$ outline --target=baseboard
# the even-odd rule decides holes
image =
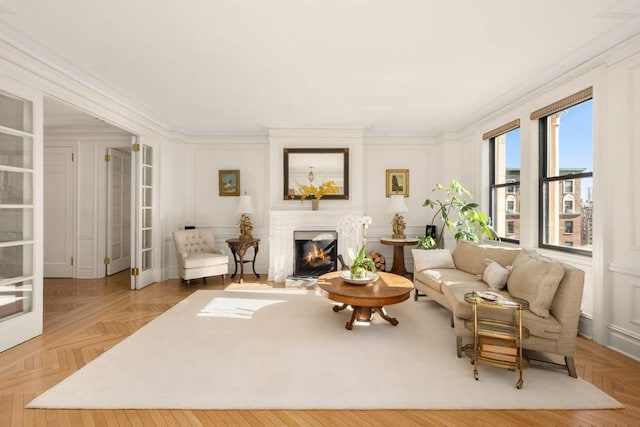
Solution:
[[[640,361],[640,338],[629,332],[617,327],[609,326],[607,332],[607,340],[605,346],[629,357]],[[592,317],[582,314],[579,320],[578,333],[579,335],[589,339],[593,339],[593,322]]]
[[[593,339],[593,322],[592,317],[581,314],[579,320],[578,330],[578,334],[589,339]]]
[[[608,347],[623,354],[636,360],[640,361],[640,338],[632,334],[628,333],[624,330],[616,327],[609,326],[607,332],[607,347]]]

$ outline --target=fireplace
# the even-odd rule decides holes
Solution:
[[[337,270],[338,242],[338,233],[335,231],[294,231],[294,276],[299,277],[316,277],[329,272]]]

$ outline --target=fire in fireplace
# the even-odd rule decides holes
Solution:
[[[337,232],[333,231],[294,231],[295,258],[294,267],[294,275],[297,277],[317,277],[328,272],[337,271]]]

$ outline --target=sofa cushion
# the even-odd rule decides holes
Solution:
[[[523,252],[514,260],[512,272],[508,279],[507,286],[509,293],[515,297],[521,298],[529,302],[529,309],[532,313],[545,318],[549,316],[549,309],[553,301],[553,298],[564,275],[564,269],[561,264],[537,253],[534,251],[528,250]]]
[[[226,255],[222,255],[207,253],[195,253],[190,255],[184,259],[184,268],[190,268],[209,267],[215,265],[227,264],[229,261],[229,257]]]
[[[485,259],[490,259],[505,267],[512,264],[517,255],[522,251],[522,248],[510,248],[485,245],[480,245],[466,241],[459,241],[452,255],[456,268],[469,273],[477,275],[481,275],[484,271],[485,267]]]
[[[471,281],[480,283],[475,276],[455,269],[429,269],[418,272],[414,274],[414,280],[418,280],[433,289],[442,293],[443,284],[465,283]]]
[[[418,249],[412,249],[412,253],[414,264],[414,271],[419,272],[428,269],[435,269],[444,268],[453,269],[455,267],[451,253],[449,249],[434,249],[430,250]]]
[[[466,302],[464,299],[464,294],[474,291],[484,291],[488,290],[487,284],[481,281],[467,281],[455,283],[450,282],[442,285],[442,291],[450,303],[453,316],[457,318],[466,319],[471,319],[473,314],[472,311],[472,305]]]
[[[512,266],[508,266],[504,267],[492,260],[486,259],[487,265],[484,271],[482,276],[482,280],[492,289],[497,290],[501,290],[506,286],[508,278],[512,270]]]

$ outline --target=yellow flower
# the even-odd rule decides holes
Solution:
[[[298,184],[298,190],[300,195],[300,199],[303,201],[308,198],[314,198],[319,200],[324,196],[330,194],[335,194],[339,193],[339,189],[333,180],[323,182],[319,187],[311,185],[304,185]]]

